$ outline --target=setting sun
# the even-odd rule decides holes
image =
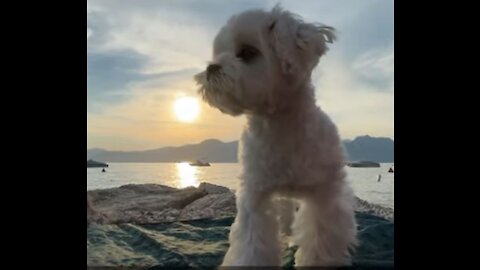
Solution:
[[[197,99],[192,97],[182,97],[175,101],[174,107],[174,111],[176,116],[180,121],[187,122],[191,122],[197,118],[200,110],[199,103]]]

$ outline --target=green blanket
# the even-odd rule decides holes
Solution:
[[[114,225],[95,225],[87,228],[87,264],[90,269],[102,269],[102,266],[128,267],[128,269],[163,269],[170,267],[212,268],[221,264],[224,255],[228,247],[228,234],[233,218],[224,218],[170,223],[139,225],[128,224]],[[370,268],[393,268],[394,254],[394,223],[387,220],[367,213],[356,213],[357,221],[359,225],[359,235],[360,245],[353,256],[354,269]],[[294,265],[295,246],[284,251],[283,258],[283,265],[288,268]]]

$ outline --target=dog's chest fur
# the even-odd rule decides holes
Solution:
[[[246,181],[252,181],[260,185],[255,178],[270,179],[269,181],[262,181],[266,188],[273,186],[297,187],[306,186],[323,181],[327,182],[331,175],[326,175],[338,171],[330,169],[337,166],[340,171],[344,164],[343,150],[340,143],[336,128],[327,115],[314,105],[310,108],[304,108],[289,114],[271,118],[252,116],[248,118],[248,124],[242,136],[239,158],[243,165],[243,176]],[[256,172],[250,175],[249,172]]]

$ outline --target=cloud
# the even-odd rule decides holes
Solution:
[[[357,74],[359,78],[365,82],[376,86],[379,90],[384,91],[393,91],[394,61],[394,57],[393,44],[384,49],[382,48],[369,51],[361,55],[354,61],[352,65],[353,71]]]
[[[115,102],[119,102],[128,97],[129,85],[136,81],[142,81],[150,77],[139,72],[140,68],[148,61],[147,57],[131,51],[113,51],[106,53],[93,53],[87,52],[87,103],[89,107],[93,109],[98,103],[105,104]]]
[[[172,91],[178,89],[175,85],[179,81],[184,81],[192,76],[201,70],[189,68],[177,70],[167,70],[156,73],[152,73],[145,68],[149,65],[150,58],[132,51],[112,51],[105,53],[87,53],[87,91],[88,107],[90,110],[100,112],[101,108],[114,104],[127,101],[134,96],[146,91]]]
[[[394,98],[393,87],[393,68],[389,65],[393,60],[393,50],[379,48],[361,55],[351,63],[339,57],[332,57],[327,54],[315,71],[313,77],[313,83],[316,88],[317,104],[323,108],[333,119],[339,127],[340,132],[343,137],[351,138],[363,134],[369,134],[380,136],[393,137],[393,102]]]

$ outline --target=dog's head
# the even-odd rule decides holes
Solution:
[[[318,24],[306,23],[299,17],[277,6],[269,12],[258,10],[247,11],[232,17],[216,36],[213,48],[213,58],[206,70],[195,76],[196,81],[200,85],[199,92],[207,103],[225,113],[236,116],[243,113],[270,114],[276,111],[280,104],[285,104],[285,100],[292,92],[297,91],[310,80],[311,72],[318,63],[320,58],[327,50],[326,43],[332,43],[335,39],[334,28]]]

